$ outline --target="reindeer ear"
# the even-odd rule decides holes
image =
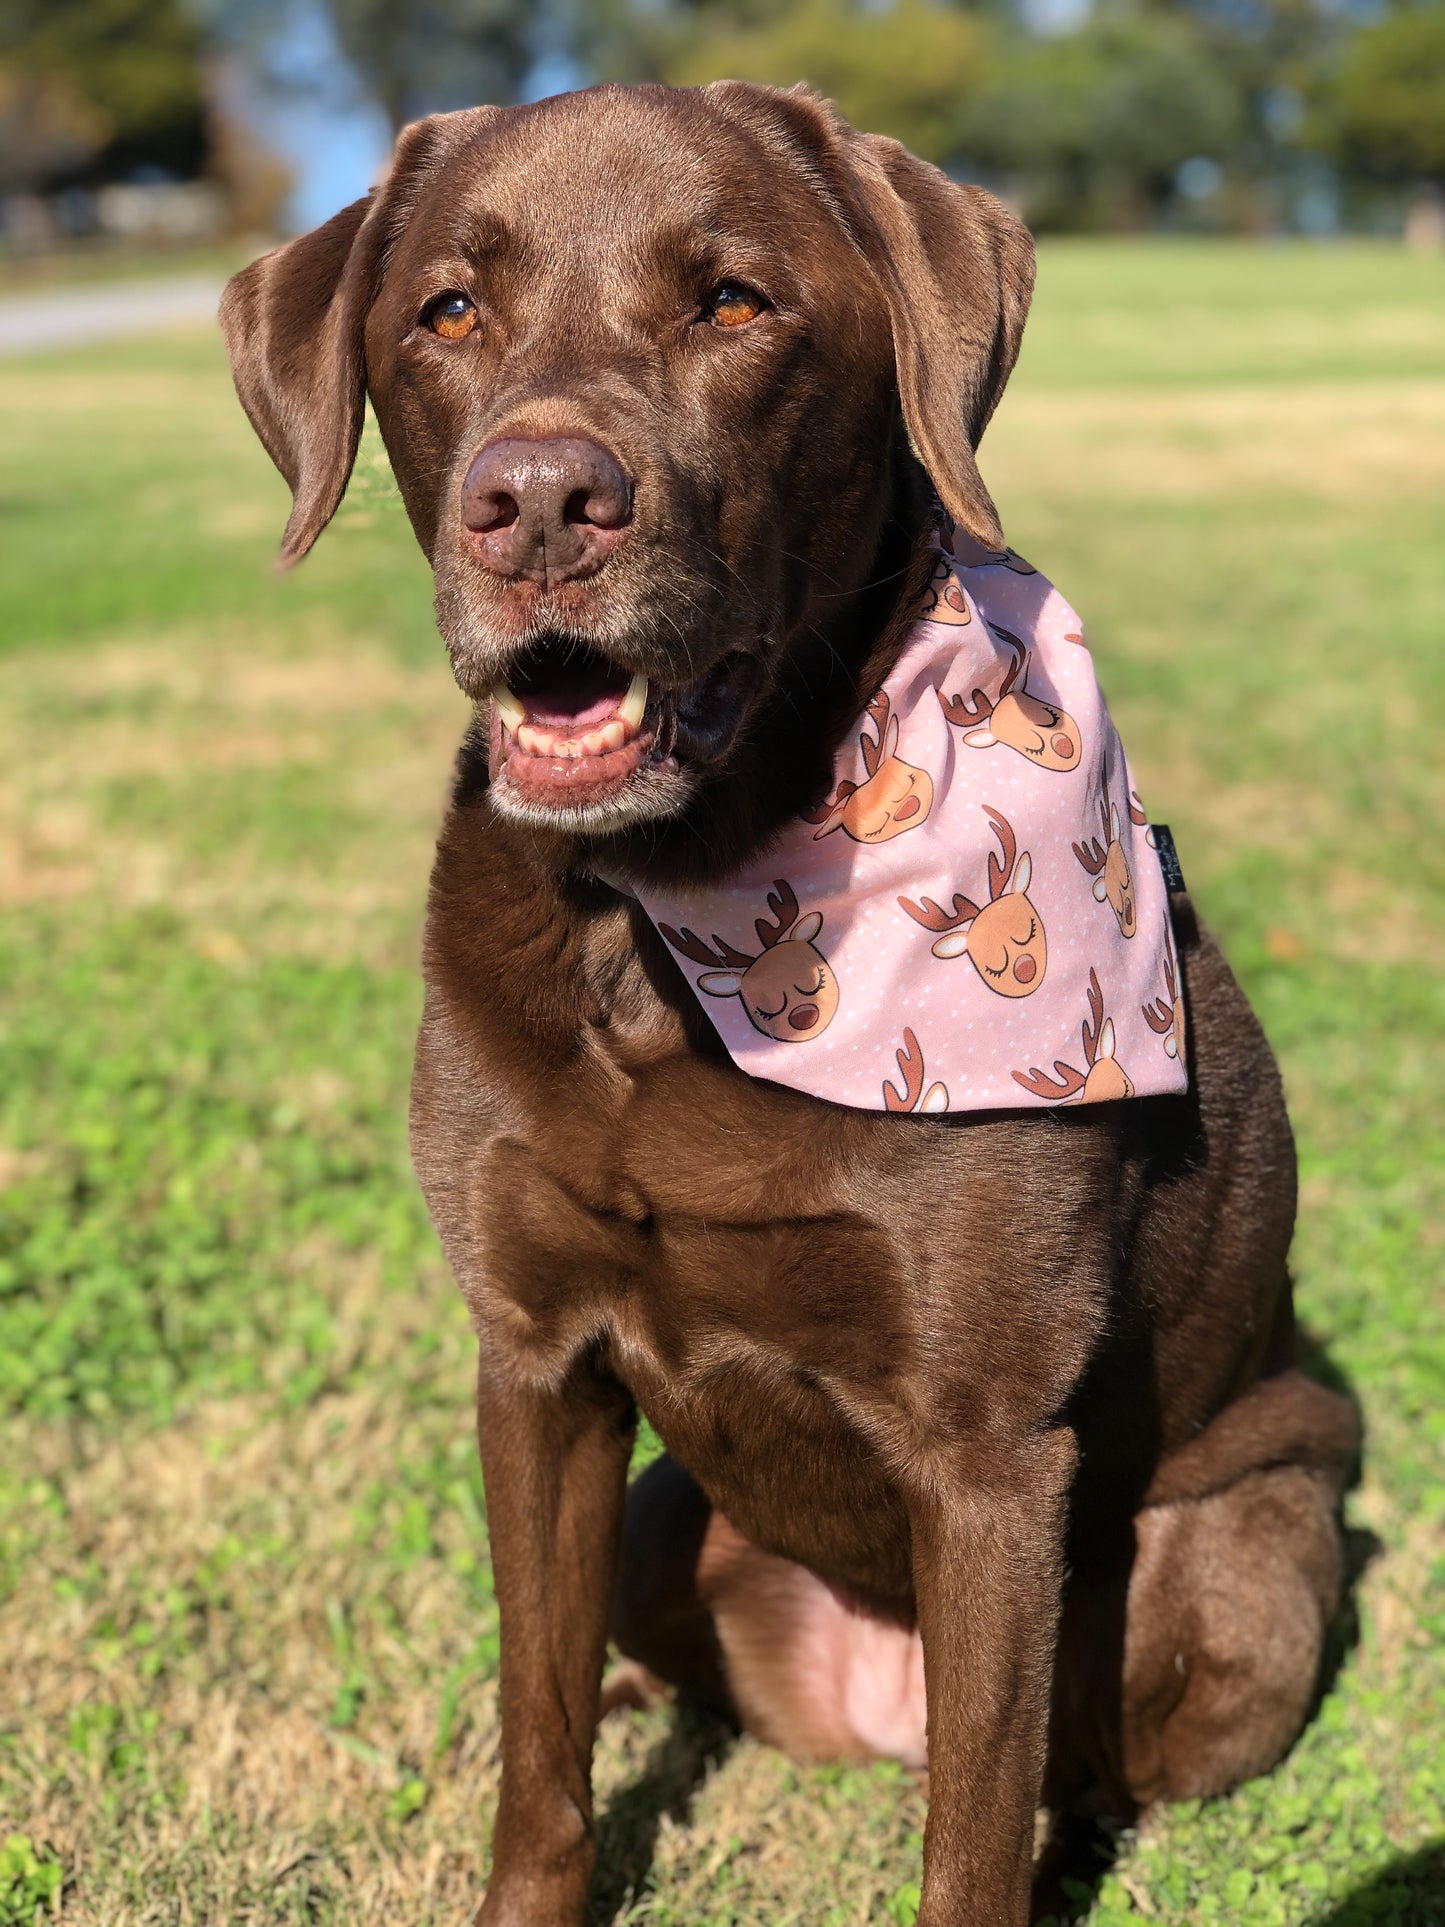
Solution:
[[[1107,894],[1107,884],[1102,872],[1095,880],[1092,886],[1092,894],[1096,902],[1104,902]]]
[[[1098,1059],[1113,1060],[1115,1052],[1115,1034],[1112,1018],[1105,1018],[1101,1028],[1096,1055]]]
[[[968,933],[964,931],[951,931],[936,939],[931,947],[934,956],[943,959],[951,959],[966,953],[968,945]]]
[[[788,935],[788,941],[810,942],[818,935],[823,923],[823,915],[815,911],[806,914],[797,921]]]
[[[1018,860],[1010,890],[1012,894],[1026,895],[1032,879],[1031,855],[1026,851]]]
[[[697,984],[706,994],[719,997],[727,997],[739,995],[743,973],[736,971],[710,971],[702,974],[697,980]]]
[[[819,840],[833,833],[842,826],[846,799],[838,803],[824,820],[820,827],[815,830],[813,840]]]
[[[949,1102],[946,1087],[941,1083],[935,1083],[925,1094],[918,1108],[921,1114],[939,1114],[947,1111]]]
[[[986,748],[994,745],[998,740],[989,726],[985,725],[966,732],[963,738],[965,745],[974,748]]]
[[[880,747],[880,763],[895,756],[897,751],[900,734],[899,722],[896,714],[890,714]]]
[[[220,317],[237,392],[254,429],[293,491],[293,505],[277,562],[288,568],[304,557],[338,507],[350,476],[363,424],[366,387],[364,332],[367,315],[379,289],[388,249],[414,208],[421,189],[453,152],[499,110],[480,107],[415,123],[402,132],[385,183],[318,228],[263,257],[231,279],[222,297]]]
[[[1117,805],[1111,803],[1109,814],[1109,830],[1110,842],[1120,842],[1120,820]]]
[[[1003,548],[1003,534],[995,506],[976,465],[975,452],[1016,360],[1034,283],[1034,247],[1027,228],[993,196],[976,187],[958,185],[889,138],[854,134],[851,150],[857,184],[876,233],[871,247],[889,302],[900,396],[910,440],[953,520],[988,549]]]

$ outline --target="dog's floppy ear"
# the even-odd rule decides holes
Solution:
[[[785,90],[722,80],[705,89],[707,96],[766,142],[802,157],[807,172],[822,187],[878,279],[887,302],[903,416],[912,446],[953,520],[991,551],[1005,546],[996,510],[977,468],[975,450],[1017,357],[1034,282],[1034,248],[1027,228],[987,191],[956,183],[890,138],[855,132],[833,105],[804,83]]]
[[[901,402],[910,441],[953,519],[990,550],[1004,547],[997,511],[979,472],[974,453],[1017,358],[1034,282],[1033,240],[1023,223],[983,189],[956,184],[889,138],[854,134],[848,144],[859,196],[877,236],[872,246],[862,237],[887,290]]]
[[[317,229],[265,256],[232,278],[223,294],[220,316],[237,393],[258,436],[292,490],[293,503],[277,562],[289,567],[306,554],[340,503],[354,462],[364,414],[365,382],[350,263],[375,197],[374,192],[348,206]]]
[[[277,563],[286,568],[303,558],[337,509],[349,480],[363,424],[366,393],[364,330],[391,247],[424,185],[464,141],[499,110],[483,107],[418,121],[402,132],[385,182],[318,228],[261,258],[231,279],[222,298],[220,316],[237,392],[254,429],[292,490],[293,505]]]

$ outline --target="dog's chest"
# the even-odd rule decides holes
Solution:
[[[490,1287],[524,1315],[528,1349],[550,1379],[599,1346],[672,1450],[748,1535],[860,1587],[890,1592],[903,1569],[904,1515],[887,1465],[907,1460],[923,1441],[974,1426],[986,1433],[1002,1401],[1053,1397],[1039,1359],[1051,1345],[1063,1360],[1056,1292],[1046,1312],[1015,1258],[1002,1258],[1014,1281],[1006,1298],[996,1290],[998,1252],[979,1239],[980,1223],[1007,1223],[1012,1199],[980,1129],[975,1153],[955,1127],[844,1110],[740,1074],[663,1003],[633,985],[574,1038],[562,1106],[552,1077],[531,1086],[521,1130],[493,1140],[475,1196],[487,1222]],[[1021,1396],[1012,1383],[1022,1357],[1031,1382]]]

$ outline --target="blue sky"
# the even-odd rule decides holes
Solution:
[[[288,212],[289,224],[295,232],[311,228],[366,191],[384,167],[391,143],[386,118],[364,93],[338,47],[323,0],[290,0],[281,32],[268,51],[267,64],[284,85],[250,97],[250,111],[266,139],[281,153],[296,176]],[[526,98],[538,98],[576,86],[582,78],[568,60],[550,55],[538,62],[523,93]]]

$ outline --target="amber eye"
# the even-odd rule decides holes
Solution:
[[[756,318],[766,307],[763,297],[754,290],[739,282],[725,281],[714,289],[703,305],[703,317],[715,326],[726,328],[740,327]]]
[[[476,306],[467,296],[459,292],[449,292],[437,298],[427,310],[426,324],[437,335],[448,340],[458,340],[469,334],[477,324],[478,314]]]

